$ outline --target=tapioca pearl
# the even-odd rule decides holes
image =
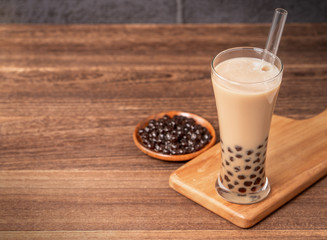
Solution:
[[[231,155],[230,157],[230,161],[233,162],[234,160],[234,159]]]
[[[252,160],[250,159],[246,159],[245,162],[250,162]]]
[[[234,185],[238,185],[240,183],[238,181],[234,181]]]
[[[245,168],[243,169],[247,170],[251,169],[251,166],[247,166],[249,165],[245,166]]]
[[[251,190],[251,191],[255,192],[257,188],[256,187],[252,187]]]
[[[225,164],[228,166],[231,164],[226,160],[225,159]]]
[[[228,146],[228,151],[231,153],[233,153],[232,149],[229,147]]]
[[[245,181],[244,184],[244,186],[250,187],[252,185],[252,181]]]
[[[260,145],[256,148],[259,149],[260,149],[264,146],[262,145]]]
[[[262,174],[264,170],[264,168],[262,168],[259,172],[259,174]]]
[[[223,179],[221,175],[220,176],[220,182],[223,183]]]
[[[262,184],[259,186],[263,187],[264,185],[264,183],[260,183]]]
[[[254,171],[257,171],[262,167],[258,166],[254,168]]]
[[[254,161],[252,162],[254,163],[259,163],[260,162],[260,158],[258,158]]]
[[[255,182],[254,180],[254,185],[258,185],[260,183],[261,179],[259,176],[258,178],[256,178]]]
[[[241,193],[245,193],[246,192],[246,188],[240,188],[237,190]]]
[[[253,153],[253,150],[249,150],[245,153],[249,156]]]
[[[233,176],[233,173],[229,171],[227,171],[227,174],[231,176]]]
[[[242,158],[242,155],[240,154],[236,154],[235,157],[238,158]]]
[[[223,163],[222,161],[222,166],[225,167],[224,161]]]
[[[239,172],[241,170],[240,166],[236,166],[238,167],[234,167],[234,171],[237,172]]]
[[[235,147],[236,151],[241,151],[242,149],[242,147],[237,145]]]
[[[224,175],[224,179],[228,182],[230,182],[230,180],[227,175]]]
[[[229,189],[233,189],[235,187],[231,184],[229,184],[227,185]]]
[[[261,153],[262,152],[257,152],[256,155],[257,156],[259,157]]]
[[[265,142],[269,141],[268,140],[268,135],[265,139]]]
[[[250,179],[252,179],[256,177],[256,175],[255,174],[251,174],[250,177]]]
[[[242,180],[246,178],[244,175],[238,175],[238,179]]]
[[[224,148],[221,148],[221,150],[224,154],[225,152]]]

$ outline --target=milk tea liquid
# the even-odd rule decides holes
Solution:
[[[212,79],[216,102],[219,123],[222,152],[222,166],[220,174],[220,181],[227,189],[240,193],[249,193],[258,191],[265,184],[265,172],[264,167],[268,137],[272,115],[282,77],[278,68],[273,65],[256,58],[238,57],[223,61],[216,66],[215,70],[220,76],[212,75]],[[279,79],[272,81],[269,80],[277,76]]]

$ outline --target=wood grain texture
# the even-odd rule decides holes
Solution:
[[[0,239],[22,239],[26,236],[37,239],[45,238],[80,239],[82,235],[101,239],[110,234],[118,239],[177,238],[192,239],[236,236],[270,238],[313,238],[320,239],[327,236],[326,211],[327,181],[323,179],[251,229],[246,231],[242,230],[170,189],[168,183],[169,174],[184,163],[160,161],[147,156],[137,149],[132,140],[132,133],[137,123],[151,114],[173,110],[191,112],[204,117],[212,123],[218,133],[218,126],[215,102],[210,79],[210,61],[219,51],[236,46],[263,46],[270,27],[266,24],[223,24],[219,25],[15,25],[0,25],[0,231]],[[327,44],[327,23],[317,24],[287,24],[281,43],[279,54],[285,65],[284,77],[276,107],[276,114],[299,119],[310,118],[327,108]]]
[[[164,230],[138,231],[134,230],[132,231],[76,231],[72,232],[58,231],[55,232],[47,231],[40,232],[36,231],[21,231],[16,233],[7,231],[3,233],[3,237],[7,240],[17,240],[31,238],[36,240],[40,239],[45,240],[59,239],[63,240],[78,239],[84,240],[85,239],[132,239],[150,239],[148,240],[157,239],[181,239],[190,240],[188,239],[202,240],[205,235],[207,239],[212,240],[221,239],[232,240],[241,238],[245,240],[258,239],[268,240],[281,239],[323,239],[327,236],[323,230],[314,230],[305,231],[301,230],[279,231],[275,231],[255,230],[251,231],[237,230],[201,230],[197,231],[191,230],[180,231],[168,230]]]
[[[171,187],[177,191],[208,209],[237,225],[243,228],[248,228],[254,225],[318,180],[327,175],[327,109],[324,112],[313,118],[299,121],[277,116],[273,116],[267,152],[266,168],[266,172],[271,188],[271,190],[267,198],[255,204],[244,205],[234,204],[226,201],[218,195],[215,186],[222,159],[221,158],[221,148],[220,143],[176,170],[170,176],[169,182]]]

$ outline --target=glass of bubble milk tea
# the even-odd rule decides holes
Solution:
[[[286,9],[276,8],[265,49],[247,47],[231,48],[220,53],[213,59],[211,67],[211,75],[217,109],[219,125],[221,145],[221,162],[216,185],[216,189],[219,195],[229,202],[240,204],[251,204],[262,200],[267,197],[270,191],[270,186],[265,171],[266,154],[271,121],[278,93],[282,79],[283,69],[283,63],[276,55],[286,19],[287,13]]]
[[[216,189],[220,196],[226,200],[234,203],[243,204],[248,204],[257,202],[263,199],[269,194],[270,188],[269,182],[265,174],[265,167],[266,153],[271,120],[279,89],[282,80],[283,66],[281,61],[278,57],[274,56],[275,60],[273,64],[264,61],[263,57],[265,50],[257,48],[244,47],[242,48],[234,48],[226,50],[218,54],[213,60],[211,68],[211,75],[218,115],[221,145],[221,164],[216,185]]]

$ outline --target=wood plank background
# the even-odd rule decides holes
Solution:
[[[217,53],[227,48],[238,46],[254,46],[263,47],[269,28],[268,24],[220,24],[213,25],[0,25],[0,235],[0,239],[108,239],[151,239],[155,238],[208,239],[240,237],[246,239],[256,237],[264,239],[297,238],[307,239],[311,238],[322,239],[327,237],[327,181],[323,179],[251,229],[242,230],[177,193],[168,186],[168,175],[184,163],[166,162],[149,158],[136,148],[132,139],[133,130],[138,121],[154,113],[172,110],[188,111],[203,116],[213,124],[218,133],[217,115],[210,77],[210,62]],[[284,78],[275,110],[276,114],[299,119],[312,117],[327,108],[327,23],[315,24],[290,24],[286,26],[278,54],[285,64]]]

